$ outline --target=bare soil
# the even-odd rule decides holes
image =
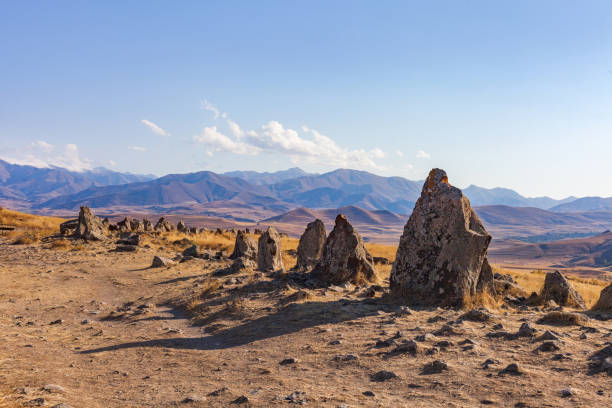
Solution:
[[[521,407],[604,407],[612,405],[611,376],[589,373],[588,357],[612,342],[610,322],[591,319],[586,326],[550,326],[536,323],[545,311],[534,308],[494,310],[489,322],[457,321],[464,311],[437,309],[414,309],[405,313],[400,306],[381,297],[365,298],[361,287],[309,289],[289,276],[265,276],[254,271],[221,276],[228,261],[193,260],[165,268],[148,268],[154,255],[173,257],[177,252],[142,248],[132,253],[111,252],[113,244],[87,244],[77,251],[50,250],[46,244],[14,245],[0,241],[0,407],[67,404],[73,407],[213,407],[246,406],[261,407],[303,405],[318,407],[467,407],[478,406]],[[489,337],[490,332],[515,333],[525,321],[537,329],[536,337],[549,329],[558,335],[557,351],[535,351],[542,342],[531,338]],[[418,341],[416,354],[392,349],[418,336],[434,333],[450,323],[451,330]],[[449,369],[435,374],[423,368],[437,359],[446,363]],[[519,364],[520,376],[501,372],[511,363]],[[381,370],[392,372],[396,377],[374,382]],[[487,359],[495,360],[483,367]]]

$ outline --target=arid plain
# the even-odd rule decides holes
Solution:
[[[597,353],[609,346],[612,333],[609,322],[586,313],[575,322],[541,320],[551,311],[574,312],[556,305],[530,306],[500,302],[488,306],[489,311],[432,307],[405,307],[387,292],[390,265],[376,264],[379,285],[335,285],[312,287],[303,273],[289,271],[296,261],[297,238],[282,237],[286,273],[268,274],[249,268],[234,272],[227,257],[233,250],[235,231],[144,233],[135,249],[124,252],[114,240],[95,242],[58,236],[60,219],[38,217],[2,210],[2,223],[20,226],[1,237],[0,266],[3,288],[0,298],[0,322],[2,326],[0,406],[112,407],[135,406],[269,406],[302,405],[328,407],[388,406],[508,406],[517,407],[606,406],[610,404],[609,376],[597,368]],[[606,281],[568,277],[589,308],[595,303]],[[500,270],[494,267],[495,272],[508,272],[527,292],[540,290],[545,277],[542,272]],[[371,255],[393,259],[396,246],[367,243]],[[200,252],[212,254],[208,259],[180,255],[195,243]],[[151,268],[153,256],[177,260],[165,267]]]

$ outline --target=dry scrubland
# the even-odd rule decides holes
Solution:
[[[85,243],[68,239],[44,240],[63,220],[1,210],[0,224],[19,225],[20,229],[0,236],[0,277],[4,285],[0,295],[0,329],[4,334],[0,350],[0,407],[68,404],[74,407],[166,407],[285,406],[289,404],[328,407],[427,407],[510,406],[514,407],[609,406],[612,402],[608,385],[610,376],[589,373],[587,358],[610,341],[610,324],[592,319],[580,326],[557,326],[538,323],[548,310],[537,308],[522,310],[501,306],[491,309],[488,320],[460,319],[465,311],[435,308],[407,310],[378,294],[364,298],[365,287],[304,288],[297,274],[265,274],[255,271],[227,274],[228,260],[205,261],[198,259],[162,268],[149,268],[153,255],[172,257],[194,243],[205,249],[232,252],[235,234],[186,234],[175,232],[154,236],[145,235],[136,253],[114,253],[114,243]],[[595,303],[605,282],[573,276],[569,278],[589,307]],[[540,352],[541,340],[512,336],[524,322],[533,326],[538,337],[550,329],[560,350]],[[520,272],[494,269],[511,275],[528,292],[541,290],[545,275],[542,271]],[[298,239],[283,237],[285,268],[293,267]],[[366,243],[371,254],[394,260],[395,246]],[[390,265],[376,265],[382,286],[387,286]],[[439,372],[427,365],[438,359],[449,366]],[[511,363],[517,363],[520,373],[503,371]],[[401,344],[418,337],[414,351]],[[496,332],[508,332],[508,336],[489,336]],[[62,389],[46,388],[49,383],[59,385]]]

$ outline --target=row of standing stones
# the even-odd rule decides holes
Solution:
[[[460,307],[482,303],[487,299],[504,297],[504,300],[534,305],[554,305],[585,309],[585,303],[580,295],[559,271],[548,273],[541,293],[528,296],[508,275],[494,274],[487,258],[487,250],[492,238],[460,189],[450,185],[445,170],[432,169],[424,183],[421,194],[403,231],[389,278],[391,293],[407,304],[427,306]],[[349,282],[358,286],[379,281],[374,265],[374,259],[365,247],[362,237],[343,214],[336,216],[334,230],[327,236],[324,223],[318,219],[308,224],[298,243],[296,271],[310,273],[312,279],[328,284],[341,284]],[[257,269],[266,272],[285,271],[282,256],[281,235],[273,226],[262,232],[257,242],[245,231],[237,231],[230,270]],[[199,232],[180,223],[176,227],[162,217],[154,226],[149,222],[126,219],[115,226],[97,217],[86,207],[82,207],[78,219],[67,223],[61,229],[73,229],[74,235],[87,240],[102,240],[109,231],[166,231]],[[612,313],[612,284],[602,290],[594,310]]]

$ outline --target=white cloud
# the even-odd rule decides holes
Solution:
[[[141,123],[142,123],[148,127],[152,132],[161,136],[170,136],[170,134],[166,132],[166,131],[156,124],[148,120],[142,118]]]
[[[214,116],[214,119],[218,119],[221,114],[224,118],[228,116],[224,112],[222,115],[218,108],[208,101],[207,100],[203,100],[202,102],[201,100],[201,105],[202,109],[212,112]]]
[[[109,166],[115,166],[117,163],[113,160],[109,160],[108,162]]]
[[[209,151],[222,151],[245,155],[256,155],[263,152],[268,153],[279,153],[288,155],[293,162],[305,161],[326,166],[380,168],[374,160],[384,158],[385,154],[381,149],[377,148],[367,151],[363,149],[350,149],[339,146],[334,140],[306,126],[301,127],[302,133],[310,134],[311,138],[306,138],[295,130],[284,127],[279,121],[271,121],[261,127],[259,131],[251,130],[245,131],[234,121],[227,119],[227,124],[232,137],[221,133],[216,126],[206,128],[198,135],[192,137],[195,142],[205,145]],[[205,101],[208,110],[215,112],[213,105]]]
[[[237,154],[254,155],[258,153],[260,149],[249,145],[243,142],[236,141],[218,131],[216,126],[204,128],[202,132],[198,135],[193,136],[193,140],[198,143],[204,144],[205,146],[209,148],[208,152],[215,151],[223,151]]]
[[[431,158],[431,155],[422,150],[419,150],[416,156],[417,158],[422,159],[427,159]]]
[[[148,150],[146,147],[138,146],[128,146],[128,149],[131,150],[140,152],[144,152]]]
[[[38,141],[30,143],[30,146],[37,149],[41,149],[43,151],[47,152],[51,152],[54,148],[54,146],[44,141]]]
[[[1,158],[11,163],[23,165],[28,165],[41,168],[60,167],[73,171],[84,171],[92,168],[91,161],[80,157],[77,145],[73,144],[67,144],[61,150],[50,144],[44,141],[36,141],[25,146],[24,148],[14,152],[10,155],[2,154]]]
[[[398,150],[397,149],[396,154],[399,157],[404,157],[404,153],[402,151]]]
[[[240,139],[244,134],[244,133],[237,123],[229,119],[227,119],[228,127],[229,127],[231,132],[236,138]]]

